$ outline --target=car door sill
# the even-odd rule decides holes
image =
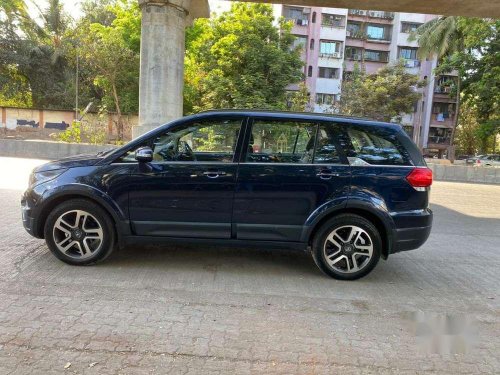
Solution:
[[[296,250],[307,251],[308,244],[304,242],[269,241],[249,240],[227,239],[201,238],[168,237],[146,236],[126,236],[124,239],[124,245],[139,244],[137,245],[160,244],[196,245],[203,244],[208,246],[241,247],[248,247],[253,248],[257,247],[274,248],[286,248],[292,250]]]

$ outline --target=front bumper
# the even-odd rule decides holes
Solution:
[[[37,230],[37,224],[34,214],[33,216],[34,204],[27,191],[21,198],[21,213],[23,225],[25,229],[28,233],[34,237],[38,238],[42,238],[40,234]]]

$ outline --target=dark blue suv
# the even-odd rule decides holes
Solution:
[[[325,115],[235,110],[206,112],[175,121],[152,131],[122,147],[102,154],[72,157],[42,165],[33,171],[28,189],[22,199],[23,225],[32,236],[45,239],[50,250],[62,261],[76,265],[92,264],[104,259],[116,248],[131,243],[174,242],[207,244],[272,246],[310,250],[317,265],[326,274],[339,279],[356,279],[370,272],[381,257],[387,259],[389,254],[419,248],[427,239],[431,231],[432,213],[429,207],[429,191],[433,176],[415,145],[399,125]]]

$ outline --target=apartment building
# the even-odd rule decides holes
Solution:
[[[305,76],[306,84],[311,94],[311,109],[317,112],[331,111],[332,103],[338,100],[341,93],[341,82],[354,68],[355,64],[362,64],[367,73],[374,73],[391,62],[403,59],[409,72],[427,80],[428,84],[419,91],[421,98],[415,105],[415,111],[403,117],[402,125],[424,152],[429,154],[450,155],[453,151],[450,143],[455,121],[457,100],[449,95],[457,79],[455,74],[435,77],[433,72],[437,64],[437,60],[419,60],[417,56],[418,44],[414,41],[409,41],[409,34],[422,24],[432,19],[434,15],[320,7],[306,7],[286,5],[275,5],[275,14],[293,22],[292,33],[297,36],[296,45],[302,45],[302,58],[305,64]],[[297,85],[293,85],[288,88],[292,91],[297,89]]]

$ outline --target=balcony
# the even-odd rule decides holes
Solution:
[[[322,58],[340,59],[342,58],[342,52],[334,52],[332,53],[319,53],[319,57]]]
[[[428,141],[429,144],[438,145],[447,145],[447,146],[451,145],[451,140],[449,137],[439,136],[429,136]]]
[[[360,30],[347,30],[346,35],[349,38],[353,39],[366,40],[367,38],[367,34],[364,32]]]
[[[348,13],[349,15],[366,17],[386,19],[394,19],[395,12],[376,11],[372,10],[367,10],[349,9]]]
[[[309,20],[308,19],[296,18],[285,18],[286,21],[291,22],[295,25],[298,26],[308,26],[309,22]]]

